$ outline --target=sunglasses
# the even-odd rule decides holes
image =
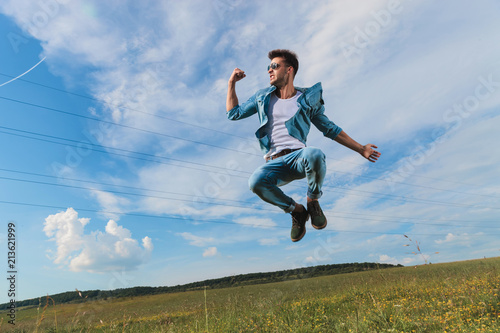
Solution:
[[[271,68],[272,69],[274,70],[279,68],[280,66],[280,64],[273,62],[267,67],[268,72]]]

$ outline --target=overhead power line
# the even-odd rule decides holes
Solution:
[[[473,196],[479,196],[489,198],[493,197],[500,198],[500,197],[492,195],[472,193],[447,189],[438,188],[431,186],[424,185],[414,184],[386,179],[381,179],[376,177],[372,177],[364,175],[361,175],[350,172],[341,171],[333,169],[328,168],[328,170],[333,172],[346,174],[353,175],[357,177],[370,179],[381,182],[397,184],[409,186],[440,191],[448,192]]]
[[[42,109],[63,114],[76,117],[116,126],[149,134],[156,135],[169,138],[210,147],[234,152],[241,154],[253,155],[261,157],[261,155],[255,154],[248,152],[236,149],[225,147],[189,139],[183,138],[176,136],[136,127],[118,123],[116,122],[100,119],[96,117],[87,116],[68,111],[53,108],[44,106],[37,104],[26,102],[15,99],[0,96],[0,100],[1,99],[12,102]]]
[[[175,119],[162,115],[144,111],[129,107],[117,104],[113,104],[97,98],[87,95],[75,93],[70,91],[35,82],[24,79],[18,78],[15,80],[19,81],[45,88],[60,92],[67,94],[101,103],[109,107],[113,107],[127,110],[170,121],[185,125],[192,127],[198,128],[209,131],[230,136],[249,141],[256,141],[252,138],[244,137],[233,134],[235,133],[230,133],[199,125]],[[10,78],[15,78],[14,76],[8,75],[0,72],[0,75]]]
[[[60,142],[17,134],[0,130],[0,133],[17,136],[40,141],[77,148],[81,149],[83,148],[98,152],[124,157],[126,157],[165,164],[177,166],[181,166],[184,168],[188,168],[201,171],[209,171],[215,173],[221,173],[219,170],[224,167],[213,165],[209,165],[204,163],[200,163],[178,159],[165,156],[134,151],[91,143],[49,135],[2,126],[0,126],[0,129],[5,129],[9,131],[38,136],[39,137],[54,139],[66,142]],[[157,161],[158,159],[184,163],[187,164],[212,168],[217,170],[209,170],[190,167],[169,163],[164,163]],[[142,156],[149,157],[152,159],[146,159],[128,155],[113,152],[108,150],[112,150]],[[231,172],[236,172],[248,174],[248,172],[232,169]],[[102,151],[98,148],[107,149]]]
[[[390,173],[398,173],[398,174],[413,178],[417,178],[429,180],[436,182],[454,184],[464,185],[466,186],[479,188],[482,185],[468,183],[460,181],[456,181],[440,178],[418,175],[412,172],[407,172],[399,170],[394,170]],[[358,166],[366,166],[366,163],[361,163],[344,160],[336,159],[332,157],[327,157],[327,161],[331,160],[332,161],[340,161],[340,162]],[[370,163],[370,169],[378,170],[383,171],[387,171],[387,169],[381,167],[376,165],[377,164]],[[382,181],[389,182],[400,183],[400,182],[389,180],[391,179],[385,179]]]
[[[340,186],[332,186],[324,185],[323,188],[324,192],[333,192],[332,188],[345,190],[351,192],[358,192],[367,194],[370,197],[378,196],[374,198],[405,202],[428,203],[436,205],[442,205],[459,207],[478,208],[500,209],[500,208],[474,205],[470,205],[459,203],[453,203],[434,200],[424,199],[377,192],[362,190],[350,189]],[[89,149],[97,152],[132,158],[163,164],[172,164],[152,159],[146,159],[134,156],[106,151],[93,148],[89,148]],[[68,146],[79,147],[75,145],[37,138],[6,132],[0,130],[0,133],[19,136],[31,139]],[[185,168],[208,172],[227,175],[227,172],[215,171],[188,166],[181,166]],[[153,156],[156,158],[159,156],[137,152],[127,151],[132,153]],[[45,136],[37,133],[25,131],[20,131],[30,134]],[[237,175],[230,175],[234,177],[242,178],[246,179],[248,177]],[[363,196],[368,196],[366,195],[351,193],[352,195]],[[237,171],[242,173],[251,174],[251,172]],[[292,187],[298,187],[301,185],[291,184]],[[60,140],[67,140],[69,139],[60,138],[56,138]],[[111,149],[120,150],[122,149],[108,147]],[[91,146],[101,146],[88,143]],[[19,130],[7,128],[18,132]],[[198,165],[209,166],[205,164],[200,164]],[[219,168],[215,166],[210,166],[208,167]],[[185,161],[181,161],[185,163],[192,163]],[[0,128],[6,128],[4,127],[0,126]],[[74,140],[68,140],[70,141],[76,141]],[[171,158],[163,157],[167,159]],[[180,166],[174,164],[174,166]]]
[[[117,188],[122,188],[141,191],[159,193],[180,196],[186,196],[192,199],[194,198],[193,202],[211,203],[209,200],[219,200],[225,202],[230,202],[239,203],[248,206],[252,206],[255,204],[249,201],[237,200],[225,198],[208,198],[206,197],[199,200],[200,198],[191,194],[160,190],[157,190],[145,188],[99,182],[92,180],[87,180],[74,178],[62,177],[44,174],[0,168],[0,171],[27,175],[46,178],[64,180],[83,183],[93,184],[101,186],[109,186]],[[361,218],[364,220],[370,220],[377,221],[381,218],[386,219],[396,219],[397,221],[406,220],[431,221],[436,221],[433,219],[426,219],[419,217],[395,216],[379,215],[358,213],[339,211],[334,211],[335,217],[350,218],[339,214],[361,216],[368,216],[371,218]],[[130,193],[115,191],[110,191],[100,188],[88,188],[62,184],[47,183],[47,185],[51,185],[74,188],[101,191],[113,193],[128,194]],[[438,222],[481,223],[496,223],[499,221],[462,220],[444,219],[440,218]],[[10,177],[0,177],[1,179],[25,182],[31,182],[31,180],[23,179],[17,179]],[[33,183],[42,184],[46,184],[43,182],[33,181]],[[142,195],[141,196],[150,197],[154,197],[156,196]],[[271,211],[275,211],[277,210],[265,209],[262,210]],[[157,197],[163,199],[168,199],[170,198]],[[136,195],[133,193],[129,195]]]
[[[102,190],[104,189],[86,187],[73,185],[52,183],[32,180],[21,179],[9,177],[1,177],[0,175],[0,180],[4,180],[28,183],[51,186],[70,188],[84,190],[102,192],[132,196],[145,197],[143,198],[159,199],[171,201],[175,201],[195,203],[194,198],[198,198],[191,195],[186,194],[174,193],[170,193],[176,195],[188,196],[192,199],[183,199],[175,197],[166,197],[155,195],[142,194],[140,193],[126,192],[114,190]],[[208,200],[204,199],[196,202],[196,203],[207,204],[218,206],[231,207],[246,209],[250,209],[254,210],[256,209],[255,205],[248,202],[244,201],[222,199],[218,200],[224,202],[222,203],[215,199]],[[258,210],[263,211],[276,211],[270,208],[258,207]],[[229,202],[242,203],[246,205],[232,205],[227,203]]]
[[[41,185],[53,186],[77,189],[81,190],[96,191],[130,196],[134,196],[172,201],[187,202],[194,204],[207,204],[211,205],[255,210],[256,208],[254,203],[247,201],[224,199],[216,199],[212,198],[208,201],[206,197],[199,200],[200,198],[187,194],[172,192],[161,191],[167,194],[175,195],[175,197],[165,197],[156,195],[128,192],[113,190],[106,190],[99,188],[95,188],[80,186],[39,181],[9,177],[0,177],[0,180],[4,180],[36,184]],[[389,218],[396,219],[392,221],[388,220],[382,222],[389,223],[416,224],[439,226],[447,226],[470,227],[466,225],[435,223],[410,222],[402,221],[407,218],[395,217],[390,217],[386,216],[385,219]],[[371,218],[361,217],[339,216],[342,218],[363,220],[380,221],[380,219],[374,218],[370,215]],[[258,207],[258,211],[269,211],[274,212],[277,210],[263,207]],[[178,198],[177,196],[186,196],[190,198],[186,199]],[[496,228],[498,227],[483,226],[486,228]],[[0,170],[4,171],[7,169],[0,169]],[[32,175],[36,175],[38,174],[30,173]]]
[[[102,214],[127,216],[145,218],[167,219],[174,220],[190,221],[198,223],[228,224],[233,225],[244,226],[261,227],[270,228],[289,229],[289,226],[269,225],[250,223],[243,223],[231,221],[217,220],[199,219],[167,215],[142,214],[140,213],[129,213],[91,209],[86,208],[72,207],[76,211],[83,211]],[[10,201],[0,200],[0,204],[16,205],[34,207],[57,209],[64,210],[68,209],[68,207],[53,205],[38,204],[32,203]],[[393,235],[403,235],[403,233],[395,232],[382,232],[359,230],[345,230],[327,229],[322,232],[351,233],[371,234],[386,235],[386,234]],[[438,234],[434,233],[430,234],[413,234],[411,235],[428,236],[446,236],[449,234]],[[496,234],[487,234],[491,236],[496,236]],[[474,236],[473,234],[468,236]]]
[[[55,144],[69,146],[82,149],[81,145],[87,146],[86,148],[93,151],[124,157],[153,162],[162,164],[166,164],[180,167],[180,165],[158,161],[157,159],[173,161],[197,166],[195,167],[182,165],[183,168],[226,175],[230,172],[235,172],[243,175],[230,175],[232,176],[246,179],[253,172],[234,169],[227,170],[220,166],[194,162],[153,154],[145,153],[107,146],[88,143],[83,143],[80,141],[33,132],[21,130],[3,126],[0,126],[0,129],[48,138],[65,141],[66,143],[43,139],[2,131],[0,133],[8,134]],[[412,201],[438,203],[448,205],[464,206],[464,204],[459,204],[404,196],[377,192],[351,189],[340,186],[331,186],[325,185],[324,189],[335,188],[353,192],[359,192],[380,195],[384,197],[398,198],[404,201]],[[495,196],[478,194],[444,189],[434,188],[412,184],[404,184],[408,186],[423,187],[439,191],[457,193],[472,196],[478,196],[491,198]],[[147,159],[114,152],[109,150],[118,151],[148,157]],[[213,168],[214,170],[199,169],[198,166],[204,167]],[[362,177],[362,175],[351,174],[353,175]],[[99,148],[108,149],[106,150],[100,150]],[[478,207],[469,205],[469,207]],[[290,185],[294,187],[297,185]],[[225,171],[220,171],[222,169]]]

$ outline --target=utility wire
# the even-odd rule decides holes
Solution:
[[[84,142],[83,144],[81,141],[59,137],[28,131],[16,129],[8,127],[0,126],[0,129],[5,129],[10,131],[28,134],[48,138],[69,142],[78,144],[77,145],[58,142],[56,141],[46,140],[12,133],[3,131],[0,130],[0,133],[22,137],[36,140],[50,143],[74,147],[80,149],[84,147],[90,150],[120,156],[136,158],[136,157],[128,155],[115,153],[96,149],[99,148],[118,151],[150,157],[156,159],[169,160],[193,165],[213,168],[219,170],[224,168],[220,166],[210,165],[204,163],[200,163],[177,159],[160,155],[151,154],[134,151],[119,148]],[[195,168],[192,169],[203,171],[208,171],[216,173],[220,173],[221,172]],[[231,172],[238,172],[248,174],[248,172],[232,169]],[[164,163],[167,164],[177,166],[182,166],[169,163]],[[155,161],[157,160],[145,159],[147,161]],[[186,167],[183,164],[182,167]],[[93,147],[95,148],[88,148]]]
[[[271,228],[288,229],[290,228],[286,226],[272,226],[259,224],[245,223],[241,223],[232,221],[212,220],[198,219],[174,216],[168,215],[169,216],[134,213],[129,213],[91,209],[72,207],[77,211],[83,211],[104,214],[130,216],[135,217],[150,218],[167,219],[189,221],[200,223],[226,224],[233,225]],[[29,203],[0,200],[0,204],[16,205],[34,207],[57,209],[65,210],[69,207]],[[403,233],[389,232],[360,231],[356,230],[343,230],[327,229],[322,232],[350,233],[378,234],[379,235],[403,235]],[[431,234],[413,234],[411,235],[428,236],[446,236],[449,234],[439,234],[433,233]],[[488,234],[495,237],[498,234]]]
[[[322,191],[335,192],[331,188],[343,189],[344,191],[359,192],[369,194],[371,194],[367,196],[377,199],[383,199],[404,202],[427,203],[435,205],[440,205],[456,207],[472,208],[476,208],[495,209],[495,210],[500,209],[500,207],[493,207],[476,205],[472,205],[466,204],[441,201],[426,199],[389,194],[370,191],[355,189],[357,190],[349,189],[344,187],[323,185],[322,189],[327,189]],[[364,195],[351,193],[351,195],[363,196]],[[373,195],[377,195],[376,197]]]
[[[113,104],[97,98],[90,96],[76,93],[39,83],[31,81],[25,79],[17,78],[17,81],[21,81],[27,83],[67,94],[101,103],[110,107],[114,107],[140,113],[178,123],[189,126],[206,130],[225,135],[234,137],[245,140],[254,142],[255,140],[252,138],[244,137],[236,135],[235,134],[222,131],[183,121],[175,119],[161,115],[148,112],[124,106],[123,105]],[[2,73],[0,75],[11,78],[16,78],[13,76]]]
[[[402,220],[409,220],[430,221],[435,221],[434,219],[424,218],[418,217],[412,216],[414,217],[400,216],[393,216],[373,214],[359,213],[360,212],[353,213],[355,212],[337,211],[332,213],[334,218],[339,217],[345,217],[337,214],[343,214],[359,216],[367,216],[375,218],[382,218],[386,219],[388,218]],[[492,220],[467,220],[459,219],[461,220],[453,219],[444,219],[440,218],[436,221],[445,222],[449,222],[470,223],[491,223],[498,224],[498,221]],[[373,219],[376,221],[379,219]]]
[[[323,188],[328,189],[334,188],[352,192],[368,193],[371,197],[382,199],[393,198],[392,200],[403,202],[410,202],[427,203],[459,207],[482,208],[500,209],[500,208],[461,204],[432,200],[411,197],[363,190],[355,190],[340,186],[332,186],[324,185]],[[107,149],[112,149],[129,153],[163,159],[171,160],[179,162],[220,169],[220,167],[199,163],[190,162],[183,160],[175,159],[167,157],[127,150],[123,149],[103,146],[90,143],[84,143],[87,145],[94,147],[101,147]],[[88,148],[91,150],[102,153],[148,161],[153,162],[181,167],[175,164],[162,162],[156,160],[140,158],[138,157],[101,150],[93,148]],[[6,132],[0,130],[0,133],[19,136],[27,138],[61,145],[70,146],[77,148],[81,148],[80,146],[74,145],[42,139]],[[48,137],[71,142],[78,142],[78,141],[26,131],[0,126],[0,128],[41,136]],[[189,166],[182,166],[184,168],[217,174],[227,175],[227,172],[222,172],[217,170],[213,171]],[[250,176],[251,172],[236,170],[230,170],[246,174]],[[476,194],[454,191],[449,191],[464,194],[470,195],[474,195]],[[246,179],[246,176],[232,175],[232,176]],[[298,185],[290,185],[293,187],[298,187]],[[444,189],[438,189],[442,191],[448,191]],[[485,196],[489,198],[493,196]]]
[[[212,171],[189,166],[182,166],[174,164],[152,159],[147,158],[143,158],[136,156],[131,156],[126,154],[122,154],[98,149],[94,148],[87,148],[90,150],[97,152],[116,156],[132,158],[138,160],[152,162],[160,164],[171,165],[184,168],[206,172],[211,171],[209,172],[223,174],[219,171]],[[45,142],[77,148],[81,148],[81,146],[76,145],[69,143],[65,143],[53,141],[47,139],[37,138],[30,137],[25,135],[6,132],[0,130],[0,133],[21,137],[35,140]],[[234,175],[234,177],[241,177],[243,176]],[[167,158],[165,157],[158,157],[161,158]],[[115,149],[114,147],[110,149]],[[245,178],[247,177],[242,177]]]
[[[40,177],[49,178],[60,180],[64,180],[92,184],[104,186],[108,186],[129,189],[143,191],[161,193],[167,194],[189,196],[193,196],[190,194],[180,194],[182,193],[168,191],[151,189],[147,188],[130,186],[110,183],[96,182],[98,181],[80,179],[67,177],[56,176],[44,174],[15,170],[10,169],[0,168],[0,171],[8,172]],[[220,199],[223,200],[231,200],[229,199]]]
[[[244,154],[258,156],[260,157],[262,155],[254,154],[240,150],[231,148],[223,147],[216,145],[198,141],[194,140],[187,139],[176,136],[135,127],[111,121],[104,120],[94,117],[87,116],[71,112],[48,107],[32,103],[22,101],[15,99],[0,96],[0,99],[16,103],[30,106],[63,114],[81,118],[98,122],[116,126],[141,132],[183,141],[195,144],[197,144],[219,149],[235,152],[240,154]]]
[[[198,197],[188,194],[168,191],[158,190],[114,184],[98,182],[96,181],[62,177],[37,173],[0,168],[0,171],[15,173],[47,178],[58,179],[93,184],[103,186],[107,186],[123,188],[135,190],[160,193],[181,196],[187,196],[191,198],[197,199],[192,202],[198,202]],[[348,217],[337,214],[342,214],[362,216],[368,216],[372,219],[362,218],[364,220],[368,220],[379,221],[375,218],[406,220],[435,221],[430,219],[424,219],[417,217],[393,216],[368,214],[348,212],[334,211],[335,217],[345,218],[343,217],[350,218]],[[79,187],[62,184],[47,183],[50,185],[70,187],[84,189],[117,193],[135,195],[135,193],[129,193],[114,191],[116,192],[95,188],[89,188]],[[460,220],[439,219],[440,222],[454,222],[465,223],[469,222],[476,223],[497,223],[497,221]],[[254,203],[247,201],[219,198],[218,200],[226,202],[231,202],[240,203],[247,206],[254,205]],[[17,181],[17,179],[10,177],[0,177],[1,179]],[[19,179],[19,181],[26,182],[32,182],[29,180],[23,179]],[[211,203],[205,200],[203,203]],[[170,198],[158,197],[164,199],[168,199]],[[155,196],[146,196],[150,198]]]
[[[46,178],[65,180],[83,183],[93,184],[101,186],[108,186],[142,191],[160,193],[181,196],[186,196],[193,198],[192,194],[181,193],[168,191],[150,189],[146,188],[99,182],[91,180],[79,179],[75,178],[61,177],[39,173],[22,171],[0,168],[1,171]],[[338,214],[343,214],[359,216],[368,216],[372,218],[377,218],[405,220],[434,221],[433,219],[425,219],[418,217],[396,216],[379,215],[358,213],[339,211],[334,211],[335,217],[339,217],[341,218],[346,217]],[[439,219],[440,222],[454,222],[465,223],[469,222],[474,223],[498,223],[498,221],[489,221],[465,220]],[[217,200],[239,203],[246,205],[253,205],[254,203],[247,201],[227,199],[225,198],[220,198]],[[365,220],[369,220],[378,221],[378,219],[372,219],[362,218]],[[101,191],[108,191],[101,189],[94,189]],[[29,181],[24,179],[20,181]],[[12,178],[10,177],[1,177],[4,178]]]
[[[466,192],[447,189],[443,189],[430,186],[414,184],[407,183],[390,180],[382,179],[375,177],[368,176],[357,174],[350,172],[341,171],[333,169],[328,168],[329,171],[332,171],[336,173],[341,173],[355,176],[357,177],[371,179],[376,181],[385,182],[389,182],[391,183],[403,185],[416,187],[434,190],[437,191],[442,191],[468,195],[473,196],[480,196],[489,198],[493,197],[498,198],[500,198],[500,197],[492,195],[480,194]]]
[[[411,172],[397,171],[398,172],[407,176],[407,177],[420,178],[439,182],[455,184],[464,185],[471,187],[481,187],[481,185],[473,184],[464,182],[448,180],[446,179],[417,175]],[[327,160],[336,161],[340,161],[340,162],[354,165],[359,166],[364,166],[367,164],[360,163],[344,160],[336,159],[331,157],[327,157]],[[383,171],[387,171],[387,170],[372,163],[370,163],[370,169],[373,169]],[[388,182],[393,182],[398,183],[394,181],[388,180],[382,180]],[[396,170],[391,171],[396,173]]]
[[[370,218],[359,217],[341,216],[325,214],[328,217],[332,219],[338,217],[347,219],[352,220],[373,221],[385,223],[406,224],[416,225],[437,226],[455,227],[470,228],[479,228],[477,227],[483,228],[500,229],[500,226],[495,226],[473,225],[450,224],[448,223],[429,223],[417,222],[397,220],[382,220]]]
[[[323,185],[324,192],[335,192],[331,188],[341,189],[346,191],[366,193],[371,194],[367,197],[373,197],[379,199],[385,199],[403,202],[407,202],[428,203],[436,205],[440,205],[460,207],[477,208],[481,208],[500,209],[500,208],[472,205],[461,204],[432,200],[408,197],[370,191],[349,189],[344,187]],[[164,162],[136,157],[122,154],[109,152],[91,148],[88,148],[97,152],[135,158],[140,160],[144,160],[164,164],[170,164]],[[38,138],[32,138],[27,136],[0,131],[2,133],[14,135],[28,138],[43,141],[69,146],[73,146],[70,144],[66,144]],[[207,172],[208,170],[191,167],[184,166],[182,167],[192,169]],[[246,179],[248,177],[233,175],[232,176]],[[213,173],[220,173],[227,175],[226,173],[215,171],[209,171]],[[300,187],[296,184],[292,184],[291,187]],[[363,196],[363,195],[351,193],[353,195]],[[374,197],[373,195],[377,195],[379,197]],[[72,145],[78,148],[80,147]]]
[[[192,195],[190,199],[183,199],[172,197],[166,197],[153,195],[149,195],[137,193],[127,192],[112,190],[104,190],[97,188],[93,188],[73,185],[52,183],[45,182],[32,180],[21,179],[9,177],[0,177],[0,180],[4,180],[44,185],[61,187],[93,191],[105,192],[109,193],[142,197],[146,198],[159,199],[173,201],[188,202],[195,203],[192,198],[194,197]],[[210,201],[202,201],[198,203],[220,206],[240,208],[245,209],[250,209],[255,210],[257,207],[253,206],[249,206],[249,203],[244,201],[230,200],[220,200],[225,202],[223,203],[218,202],[213,199]],[[259,211],[275,211],[275,210],[268,208],[258,207]],[[247,204],[245,205],[231,205],[227,203],[227,201]],[[185,194],[180,194],[176,193],[175,195],[179,195],[190,196]]]
[[[173,193],[171,192],[170,194],[185,196],[190,196],[190,199],[182,199],[175,197],[167,197],[120,191],[112,190],[103,190],[98,188],[94,188],[79,186],[64,184],[51,183],[39,181],[0,176],[0,180],[4,180],[13,181],[43,185],[53,186],[77,189],[92,191],[98,191],[123,195],[139,196],[139,197],[185,202],[196,203],[193,199],[194,197],[187,194]],[[218,199],[213,199],[209,201],[204,200],[204,201],[198,203],[220,206],[254,210],[256,209],[255,205],[247,201],[219,199],[223,203],[216,201]],[[395,221],[383,221],[390,223],[406,223],[430,225],[443,225],[452,226],[449,224],[440,224],[434,223],[430,224],[413,222]],[[378,221],[378,219],[374,219],[346,217],[345,216],[341,218]],[[274,212],[275,210],[270,208],[258,207],[258,211],[269,211]],[[228,204],[228,202],[240,203],[243,205],[234,205]],[[457,226],[468,227],[462,225],[452,225]]]
[[[213,168],[219,171],[222,167],[221,166],[211,165],[204,163],[199,163],[158,155],[112,147],[85,142],[44,134],[12,128],[10,127],[0,126],[0,129],[5,129],[10,131],[17,132],[70,142],[79,144],[81,146],[69,145],[78,148],[82,148],[81,145],[119,151],[134,154],[151,157],[156,159],[157,158],[200,166]],[[439,191],[463,194],[473,196],[478,196],[490,198],[496,196],[444,189],[422,185],[413,184],[391,181],[390,182],[403,185],[424,188]],[[332,169],[327,169],[331,171],[352,175],[358,177],[367,178],[386,182],[386,180],[377,179],[376,177],[365,176],[348,172],[345,172]],[[62,145],[68,145],[63,143],[39,139],[26,136],[20,136],[27,138]],[[135,158],[135,157],[127,155],[113,153],[106,151],[91,149],[92,150],[104,153],[114,154],[120,156],[130,157]],[[237,172],[248,175],[252,175],[252,172],[234,169],[230,169],[231,172]],[[375,192],[367,192],[370,193],[399,197],[406,199],[409,198],[400,196]],[[16,135],[16,134],[4,131],[0,131],[2,133],[10,135]],[[227,174],[226,172],[211,171],[209,172]],[[335,186],[333,187],[349,190],[342,186]],[[210,171],[197,168],[193,168],[195,170],[204,171]],[[353,191],[362,191],[360,190],[350,190]],[[426,200],[424,199],[416,199],[419,200]],[[148,159],[147,159],[147,161],[153,161]],[[170,165],[179,166],[175,164]]]

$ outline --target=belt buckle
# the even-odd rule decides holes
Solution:
[[[273,156],[272,155],[272,159],[276,159],[276,158],[284,156],[292,152],[292,150],[288,148],[284,149],[278,153]]]
[[[299,149],[294,149],[286,148],[279,152],[274,155],[271,156],[266,159],[266,161],[270,161],[276,159],[276,158],[284,156],[293,152]]]

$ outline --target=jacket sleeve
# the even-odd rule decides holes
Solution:
[[[314,125],[324,134],[324,136],[334,140],[343,129],[339,127],[324,114],[324,107],[325,106],[321,105],[320,109],[311,120]]]
[[[227,116],[229,120],[238,120],[246,118],[256,113],[257,113],[258,109],[256,100],[256,96],[255,95],[250,98],[244,103],[240,105],[235,106],[234,108],[227,112]]]
[[[339,127],[324,114],[325,110],[324,106],[324,102],[322,98],[322,90],[320,84],[318,89],[314,89],[314,92],[308,96],[307,102],[312,107],[311,114],[311,121],[315,126],[319,130],[327,137],[333,140],[338,136],[343,129]]]

